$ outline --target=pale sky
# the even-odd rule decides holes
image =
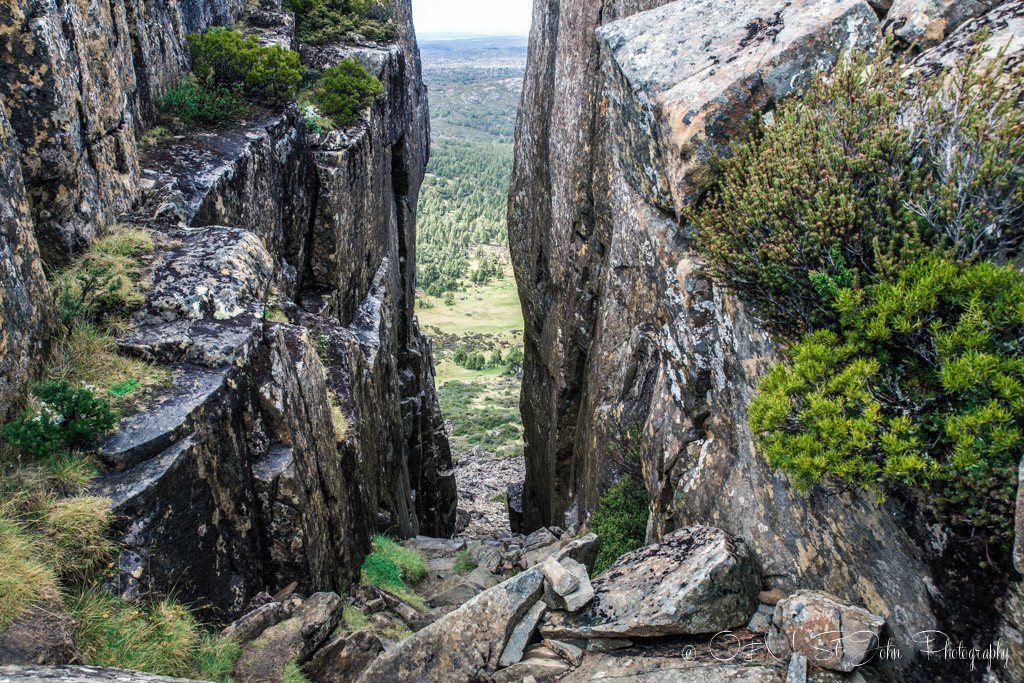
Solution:
[[[415,28],[418,34],[433,33],[523,34],[529,33],[532,14],[532,0],[412,0]]]

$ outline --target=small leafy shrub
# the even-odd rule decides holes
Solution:
[[[840,289],[833,304],[840,318],[839,331],[823,330],[807,336],[791,349],[791,362],[774,367],[761,383],[760,393],[750,404],[750,426],[770,464],[787,472],[801,489],[832,483],[884,492],[892,484],[929,487],[928,504],[951,526],[969,531],[984,530],[1008,542],[1012,537],[1018,464],[1024,449],[1024,274],[986,262],[968,263],[930,257],[902,271],[896,280],[859,289]]]
[[[186,125],[202,124],[212,126],[220,126],[244,118],[249,112],[249,104],[245,101],[240,87],[216,87],[200,83],[193,75],[188,75],[168,90],[158,103],[158,108],[164,113],[178,118]]]
[[[3,437],[23,451],[37,458],[51,457],[67,449],[79,449],[90,444],[113,427],[116,422],[116,413],[105,398],[96,396],[90,388],[74,386],[64,381],[48,381],[34,387],[31,392],[41,402],[38,412],[26,411],[3,427]]]
[[[595,575],[604,571],[619,557],[644,545],[648,516],[648,502],[646,488],[640,474],[640,454],[641,432],[637,425],[628,430],[623,444],[609,451],[609,456],[620,474],[618,479],[600,498],[598,507],[591,517],[590,525],[601,541],[593,571]]]
[[[222,89],[240,86],[249,101],[279,104],[294,98],[302,81],[304,68],[297,53],[277,45],[262,46],[254,36],[244,37],[236,30],[219,27],[212,27],[202,34],[190,34],[188,38],[192,61],[192,73],[200,84]]]
[[[370,75],[358,60],[350,57],[343,60],[338,64],[325,70],[313,93],[313,99],[325,116],[331,118],[337,125],[346,126],[356,123],[358,113],[372,102],[375,95],[383,92],[383,87],[378,79]]]
[[[981,66],[982,53],[976,52],[946,81],[939,79],[908,89],[901,62],[886,64],[887,56],[845,58],[829,75],[818,77],[804,97],[783,102],[774,114],[774,125],[761,127],[747,140],[733,145],[731,157],[717,160],[718,175],[706,200],[686,215],[697,228],[697,243],[711,275],[752,306],[769,327],[788,338],[837,323],[836,310],[828,304],[839,289],[862,287],[887,278],[933,249],[949,251],[959,257],[985,257],[1018,244],[1024,231],[1024,113],[1015,102],[1022,71],[1017,67],[1007,79],[1000,76],[1008,64],[1000,55]]]
[[[392,20],[391,2],[379,2],[372,0],[288,0],[288,7],[296,12],[296,37],[301,42],[311,44],[319,44],[349,40],[355,35],[360,35],[370,40],[385,42],[394,40],[397,35],[397,31]]]

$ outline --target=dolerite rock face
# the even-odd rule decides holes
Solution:
[[[24,188],[19,160],[20,151],[7,118],[4,101],[0,97],[0,420],[10,416],[24,395],[27,384],[40,372],[46,354],[47,342],[54,323],[49,294],[33,229],[29,204]]]
[[[800,494],[754,451],[745,411],[758,381],[776,358],[774,344],[742,304],[707,278],[677,210],[693,200],[701,181],[699,159],[704,144],[719,145],[807,78],[810,69],[830,66],[844,48],[866,49],[881,38],[882,28],[868,4],[844,0],[807,3],[680,2],[644,13],[661,3],[560,0],[537,4],[519,118],[509,209],[510,244],[525,314],[525,357],[522,399],[526,446],[526,479],[522,502],[524,531],[562,522],[564,512],[577,503],[581,521],[596,508],[599,496],[612,480],[608,445],[620,443],[631,425],[641,423],[644,472],[651,501],[650,542],[689,524],[712,524],[745,541],[772,589],[819,588],[882,616],[906,657],[882,664],[896,677],[930,679],[911,641],[915,633],[937,626],[989,642],[1002,615],[1014,615],[1006,637],[1019,638],[1023,602],[1015,592],[1000,609],[971,592],[969,581],[955,583],[944,566],[945,537],[908,522],[907,508],[848,493],[834,496]],[[985,17],[968,23],[918,59],[932,70],[947,68],[961,59],[977,28],[987,28]],[[1011,60],[1020,59],[1019,12],[1010,3],[991,11],[991,45],[1010,45]],[[967,625],[956,615],[985,613]]]
[[[671,635],[712,634],[745,625],[756,609],[759,583],[752,559],[746,545],[719,529],[707,527],[687,527],[668,534],[659,541],[622,556],[593,581],[594,599],[579,612],[554,612],[540,629],[545,637],[566,639],[600,637],[637,637]]]
[[[152,120],[154,99],[187,70],[188,52],[185,36],[216,24],[232,23],[240,17],[245,4],[239,0],[207,0],[146,3],[141,0],[57,1],[6,0],[0,8],[0,91],[10,111],[12,126],[23,149],[21,162],[42,253],[46,262],[57,264],[87,244],[97,229],[131,207],[139,188],[139,161],[135,135],[145,122]]]

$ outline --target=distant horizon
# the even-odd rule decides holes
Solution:
[[[474,0],[412,0],[413,20],[418,35],[425,36],[437,35],[454,37],[467,36],[528,36],[532,19],[532,0],[506,0],[500,4],[490,5]]]
[[[508,39],[515,38],[521,38],[526,41],[529,37],[529,32],[517,33],[470,32],[430,32],[417,30],[417,40],[422,41],[465,40],[496,38]]]

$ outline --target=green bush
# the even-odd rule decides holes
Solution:
[[[202,34],[190,34],[188,38],[192,61],[192,72],[200,84],[214,88],[234,88],[240,85],[247,99],[252,101],[279,104],[294,98],[302,79],[305,70],[297,53],[277,45],[264,46],[259,43],[254,35],[244,39],[238,31],[214,26]]]
[[[633,425],[628,429],[621,444],[610,449],[607,455],[614,468],[619,474],[619,478],[600,498],[598,507],[591,517],[590,525],[601,541],[594,567],[594,575],[604,571],[619,557],[644,545],[649,509],[646,488],[642,479],[641,450],[642,433],[639,425]]]
[[[288,0],[288,7],[296,12],[296,37],[301,43],[318,44],[348,40],[355,34],[361,35],[370,40],[386,42],[394,40],[397,35],[397,30],[393,23],[390,2],[376,2],[372,0]]]
[[[836,310],[828,304],[839,288],[860,287],[888,278],[932,249],[949,250],[958,257],[986,256],[1018,244],[1024,229],[1024,112],[1016,104],[1016,93],[1021,84],[1019,68],[1010,79],[998,77],[1007,63],[1000,57],[980,66],[981,53],[974,53],[945,84],[939,79],[908,89],[902,61],[887,66],[888,56],[844,58],[829,76],[817,78],[804,97],[783,102],[774,114],[774,125],[763,125],[747,140],[733,145],[731,157],[716,161],[717,173],[705,202],[687,212],[687,219],[697,226],[697,243],[714,277],[747,302],[772,330],[791,337],[837,323]]]
[[[185,125],[203,124],[213,126],[223,125],[245,117],[249,111],[249,105],[244,99],[240,87],[216,87],[200,83],[193,75],[188,75],[168,90],[158,103],[160,111],[181,120]]]
[[[893,484],[928,487],[928,504],[947,524],[969,530],[985,530],[1007,542],[1012,536],[1017,470],[1024,444],[1024,274],[986,262],[968,263],[930,257],[903,270],[893,282],[880,283],[863,289],[840,288],[833,304],[840,320],[837,331],[825,330],[808,335],[791,349],[791,362],[776,366],[761,383],[760,393],[750,405],[750,425],[769,463],[788,472],[803,490],[821,482],[874,490],[881,495]]]
[[[337,125],[346,126],[356,123],[358,113],[370,104],[376,94],[383,92],[383,87],[379,80],[369,74],[358,60],[350,57],[343,60],[338,64],[325,70],[313,93],[313,99],[323,113],[334,121]]]
[[[84,387],[75,387],[65,381],[48,381],[33,387],[32,392],[41,402],[38,412],[26,411],[3,427],[3,436],[16,447],[37,458],[52,457],[65,450],[81,448],[90,444],[116,424],[116,413],[105,398],[95,396],[91,389]]]

